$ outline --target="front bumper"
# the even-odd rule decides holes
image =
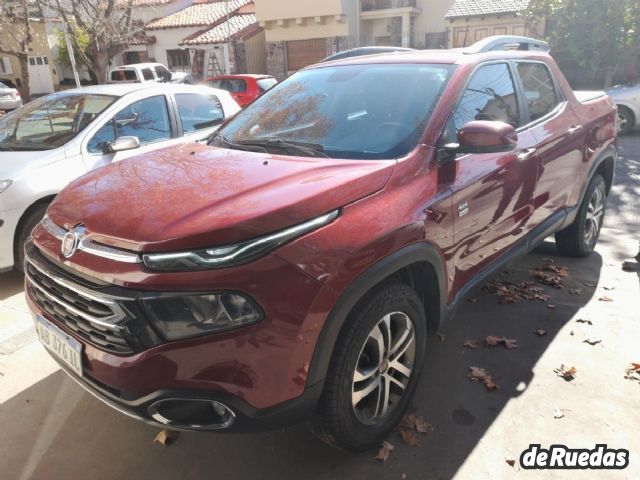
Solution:
[[[227,429],[237,431],[258,430],[308,416],[313,409],[322,388],[321,384],[307,385],[307,374],[317,339],[322,327],[324,315],[310,312],[311,306],[323,287],[298,269],[275,256],[267,256],[248,266],[233,269],[233,275],[205,272],[194,274],[202,281],[196,290],[206,291],[226,288],[243,292],[255,300],[265,312],[265,319],[260,323],[224,333],[177,341],[153,341],[151,347],[134,348],[133,352],[113,352],[98,344],[90,337],[42,306],[42,301],[33,294],[27,279],[27,302],[33,313],[49,320],[82,344],[83,377],[78,377],[65,368],[72,377],[93,394],[121,412],[149,423],[160,424],[149,409],[158,400],[177,399],[202,399],[218,402],[233,412],[235,419]],[[129,292],[128,300],[136,302],[136,295],[161,290],[157,287],[139,291],[129,284],[121,286],[69,266],[69,261],[56,254],[60,247],[43,228],[37,227],[26,249],[27,256],[37,256],[40,266],[46,265],[50,277],[72,282],[97,292]],[[192,292],[194,282],[180,282],[173,277],[185,278],[185,274],[167,274],[162,277],[170,291],[190,285],[184,293]],[[217,429],[171,422],[161,424],[174,428]],[[136,318],[131,328],[137,332],[145,319]],[[78,261],[90,258],[79,251],[73,258]],[[146,273],[140,270],[136,275],[141,276]],[[129,267],[143,269],[138,264]]]

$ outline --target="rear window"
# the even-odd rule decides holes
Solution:
[[[247,82],[242,79],[218,79],[207,82],[211,87],[216,88],[222,89],[232,93],[241,93],[246,92],[247,88]]]
[[[115,70],[111,72],[111,81],[137,81],[138,79],[135,70],[131,69],[124,69],[120,70]]]
[[[152,72],[151,69],[147,68],[143,68],[145,69],[142,69],[143,78],[146,80],[154,80],[154,77]]]
[[[267,78],[265,79],[261,79],[257,80],[257,83],[259,90],[260,93],[263,93],[270,89],[277,84],[277,80],[273,78]]]

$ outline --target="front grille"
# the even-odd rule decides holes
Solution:
[[[132,346],[125,336],[125,328],[118,324],[126,319],[124,311],[118,303],[114,300],[100,298],[91,292],[65,278],[49,273],[45,267],[39,266],[31,259],[27,258],[25,273],[27,280],[28,293],[33,301],[54,320],[60,323],[88,342],[104,350],[119,354],[134,353]]]

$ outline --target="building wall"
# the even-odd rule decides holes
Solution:
[[[275,21],[261,22],[265,29],[267,41],[273,42],[333,37],[340,36],[348,36],[349,32],[346,16],[340,16],[338,20],[334,16],[324,17],[320,17],[318,22],[314,17],[301,18],[297,20],[294,18],[286,19],[282,19],[283,25],[278,25]]]
[[[266,33],[263,31],[255,35],[244,42],[246,59],[246,67],[247,71],[242,73],[267,74],[266,43]]]
[[[344,0],[324,0],[320,1],[312,0],[257,0],[255,3],[257,20],[263,22],[273,21],[281,19],[290,19],[321,16],[329,16],[339,14],[344,14],[343,5]],[[354,0],[345,0],[348,1],[356,1]]]
[[[523,18],[514,14],[506,14],[502,16],[475,17],[455,19],[449,23],[449,45],[453,48],[468,46],[488,36],[497,35],[529,35],[530,33]]]

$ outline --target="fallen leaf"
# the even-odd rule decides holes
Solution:
[[[416,447],[419,443],[414,433],[408,430],[401,430],[400,433],[403,442],[408,445],[412,447]]]
[[[500,338],[495,336],[490,335],[485,338],[485,344],[486,346],[493,347],[497,346],[500,342]]]
[[[593,325],[593,322],[589,320],[582,319],[578,319],[577,321],[576,319],[576,323],[581,323],[591,325]]]
[[[511,459],[506,459],[506,462],[509,466],[514,467],[515,463],[515,460]]]
[[[463,345],[463,346],[472,349],[476,349],[480,347],[478,340],[472,339],[467,339]]]
[[[443,344],[445,341],[446,336],[442,334],[437,334],[437,335]]]
[[[469,298],[468,301],[469,303],[473,303],[473,304],[477,303],[478,299],[477,297],[472,297],[474,298]]]
[[[393,451],[394,450],[394,446],[390,443],[386,441],[383,441],[381,446],[375,458],[375,459],[383,462],[383,463],[387,461],[392,450]]]
[[[631,363],[631,369],[635,371],[640,371],[640,363]]]
[[[492,380],[492,379],[485,369],[477,367],[469,367],[470,371],[467,375],[470,380],[479,382],[483,383],[488,390],[494,390],[500,387]]]
[[[640,364],[638,363],[631,363],[630,367],[626,369],[624,378],[630,380],[635,381],[640,383]]]
[[[415,430],[419,433],[425,434],[430,432],[433,431],[433,425],[430,423],[424,420],[424,418],[420,416],[419,415],[416,419],[415,424]]]
[[[547,331],[542,329],[539,329],[533,332],[539,336],[543,336],[547,334]]]
[[[504,346],[508,349],[513,349],[517,348],[517,340],[513,339],[508,339],[504,337],[502,337],[501,341],[503,342]]]
[[[607,291],[610,291],[615,290],[615,287],[611,287],[603,286],[603,289]]]
[[[605,295],[601,297],[597,300],[604,302],[613,302],[613,299],[610,297],[606,295]]]
[[[568,368],[563,365],[562,365],[558,368],[554,369],[554,372],[558,374],[558,376],[559,376],[567,381],[570,381],[574,379],[576,374],[577,374],[577,368],[573,367]]]
[[[556,307],[557,306],[552,304],[548,304],[546,305],[548,309],[555,309]]]
[[[594,346],[602,342],[602,340],[588,339],[586,339],[582,342],[585,343],[586,343],[592,346]]]
[[[593,288],[597,286],[597,284],[592,282],[584,282],[584,285],[587,287]]]
[[[164,446],[167,446],[174,442],[179,436],[179,432],[170,430],[161,430],[154,439],[153,443],[159,443]]]
[[[582,295],[583,293],[583,289],[579,288],[573,288],[575,289],[570,289],[568,290],[570,294],[575,295]]]
[[[554,412],[553,418],[556,419],[560,419],[565,417],[565,415],[564,410],[558,409],[557,408]]]

